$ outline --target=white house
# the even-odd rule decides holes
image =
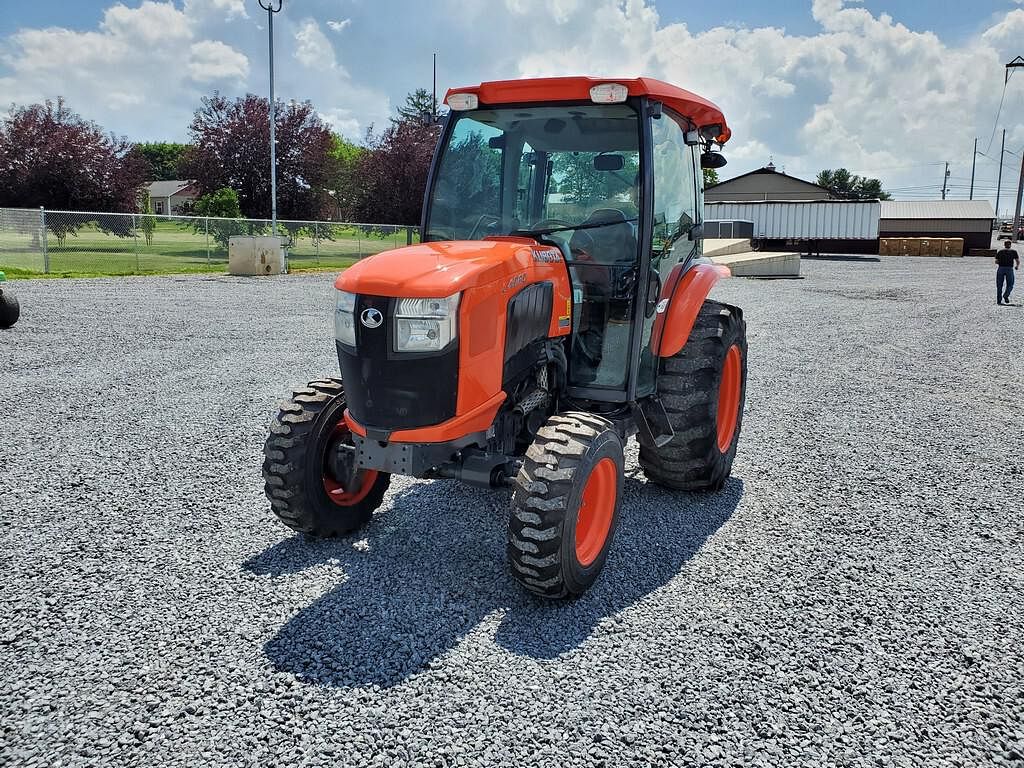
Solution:
[[[153,212],[157,214],[180,214],[185,203],[190,202],[198,196],[193,182],[185,180],[152,181],[147,188]]]

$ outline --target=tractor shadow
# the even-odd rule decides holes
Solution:
[[[580,646],[602,620],[614,616],[669,582],[735,510],[743,494],[743,482],[733,477],[719,493],[674,493],[634,478],[627,479],[619,522],[608,561],[596,584],[577,600],[553,602],[531,596],[514,582],[505,563],[505,528],[509,496],[446,482],[414,483],[379,511],[366,529],[349,538],[325,542],[297,535],[284,540],[242,564],[251,573],[280,577],[327,565],[339,568],[341,583],[287,621],[263,649],[277,670],[289,672],[304,681],[325,686],[394,685],[423,669],[496,611],[502,615],[494,642],[513,653],[539,659],[553,659]]]

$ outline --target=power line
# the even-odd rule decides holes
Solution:
[[[1004,87],[1003,87],[997,112],[993,125],[993,127],[989,142],[986,148],[986,154],[991,148],[991,147],[997,127],[1004,101],[1006,90],[1009,78],[1012,77],[1013,71],[1008,71],[1007,77],[1004,81]]]

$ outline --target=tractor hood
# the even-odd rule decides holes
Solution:
[[[527,268],[536,261],[535,250],[551,251],[550,246],[541,246],[531,238],[487,238],[480,241],[453,241],[431,242],[385,251],[361,260],[341,273],[335,283],[336,289],[358,294],[394,297],[429,298],[449,296],[466,289],[511,277]]]

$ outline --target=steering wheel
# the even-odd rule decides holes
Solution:
[[[468,240],[472,240],[485,219],[490,219],[488,226],[492,226],[497,223],[502,219],[498,216],[486,214],[481,214],[477,219],[466,239]]]

